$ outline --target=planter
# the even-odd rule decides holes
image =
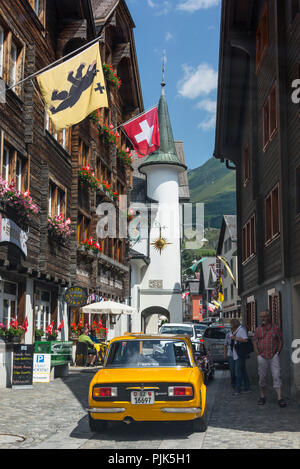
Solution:
[[[22,337],[20,336],[8,336],[7,338],[7,342],[14,343],[21,343]]]

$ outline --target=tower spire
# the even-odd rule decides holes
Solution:
[[[166,86],[165,79],[165,51],[163,51],[162,64],[162,80],[161,85],[162,89],[161,93],[164,97],[165,93],[164,88]]]

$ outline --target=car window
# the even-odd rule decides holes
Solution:
[[[191,366],[187,345],[185,341],[150,339],[145,339],[143,340],[131,340],[117,341],[112,343],[109,349],[105,366],[107,368],[127,368],[150,367],[161,367],[165,366],[169,367],[182,366]]]
[[[207,326],[197,326],[199,325],[195,326],[196,335],[198,336],[202,336],[204,333],[204,332],[207,328]]]
[[[192,327],[178,326],[162,326],[160,330],[160,333],[163,334],[170,334],[174,335],[187,334],[191,337],[193,336],[193,329]]]
[[[207,338],[211,337],[210,336],[210,332],[212,330],[209,328],[207,328],[204,333],[204,337]]]
[[[227,332],[228,331],[224,328],[221,329],[216,327],[217,328],[211,328],[210,331],[210,338],[215,339],[225,339],[225,337]]]

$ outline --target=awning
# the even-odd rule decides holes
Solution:
[[[102,314],[131,314],[136,312],[136,310],[132,307],[127,305],[112,301],[108,300],[110,301],[103,301],[95,303],[93,303],[83,307],[82,310],[83,313]]]

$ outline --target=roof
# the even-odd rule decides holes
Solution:
[[[121,2],[125,10],[130,21],[132,27],[135,27],[135,25],[132,18],[125,1],[123,0],[91,0],[95,23],[103,25]]]
[[[158,164],[169,164],[174,165],[180,167],[182,171],[187,169],[186,165],[180,161],[179,157],[178,157],[175,145],[172,128],[166,98],[164,92],[164,88],[165,84],[162,82],[162,91],[158,107],[159,130],[160,136],[160,145],[159,149],[151,153],[140,166],[140,170],[145,167],[149,165]]]
[[[171,334],[149,334],[137,333],[133,332],[131,333],[126,333],[125,335],[113,338],[112,341],[125,340],[144,339],[148,340],[155,339],[160,340],[173,339],[190,340],[189,336],[188,336],[184,334],[177,335]]]
[[[187,171],[183,171],[185,172],[181,172],[178,174],[179,188],[179,197],[181,201],[186,201],[190,200],[190,195]],[[184,146],[183,141],[174,141],[177,154],[179,159],[184,165],[186,164],[186,160],[184,150]]]
[[[223,215],[223,217],[221,227],[218,244],[217,249],[217,255],[220,255],[222,252],[222,248],[223,246],[226,229],[227,228],[228,228],[229,234],[232,240],[232,241],[236,242],[237,240],[237,219],[236,215]]]

